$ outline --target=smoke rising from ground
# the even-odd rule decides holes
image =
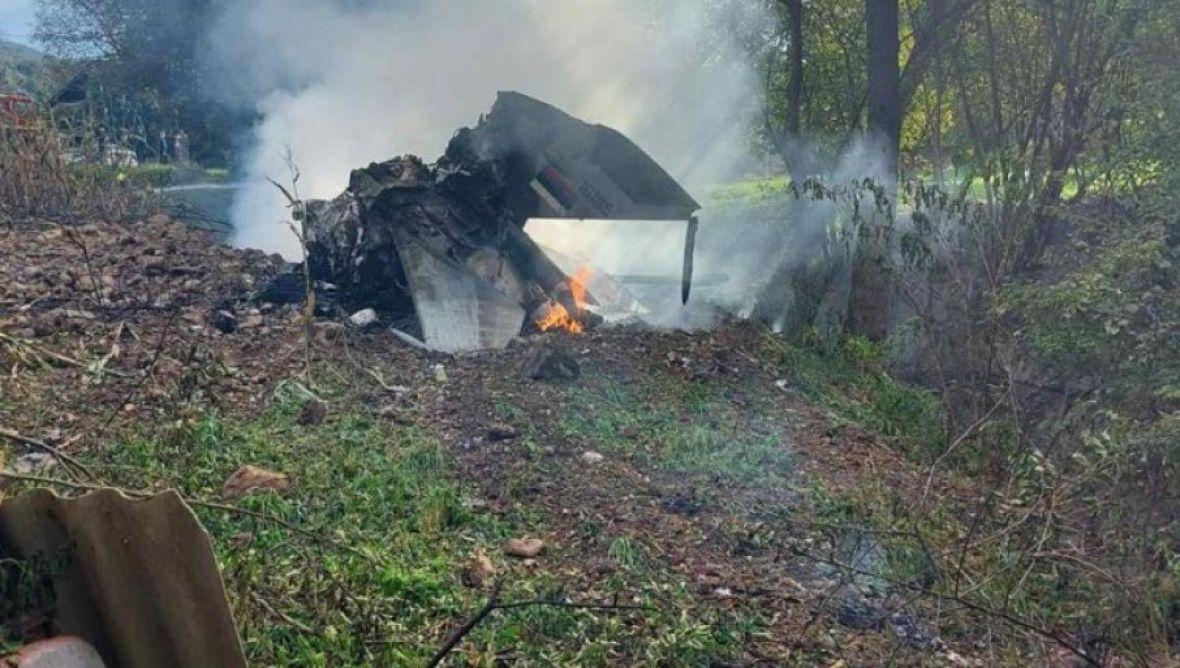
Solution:
[[[584,120],[606,124],[629,135],[694,193],[748,164],[746,130],[759,98],[756,72],[735,40],[735,26],[759,26],[759,1],[708,2],[704,0],[459,0],[388,3],[311,0],[250,0],[227,3],[224,16],[212,39],[212,51],[222,64],[237,99],[255,101],[260,118],[246,168],[252,184],[234,203],[235,243],[297,256],[298,244],[282,222],[287,216],[282,196],[261,177],[288,181],[287,148],[301,172],[300,195],[327,199],[344,190],[351,168],[411,152],[432,160],[441,154],[455,129],[474,125],[500,90],[517,90],[549,102]],[[658,243],[681,243],[680,233]]]

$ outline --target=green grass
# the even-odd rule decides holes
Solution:
[[[415,665],[427,658],[441,624],[469,613],[483,595],[462,587],[457,577],[468,557],[478,548],[497,555],[499,542],[509,536],[512,523],[470,511],[471,491],[449,479],[450,459],[440,442],[416,429],[392,429],[364,415],[347,415],[320,427],[306,428],[295,425],[295,407],[290,404],[271,410],[254,421],[239,425],[207,415],[164,438],[132,441],[110,450],[102,458],[104,475],[130,487],[170,486],[194,498],[216,498],[225,479],[241,465],[248,463],[288,474],[293,482],[290,493],[252,496],[239,501],[243,507],[269,513],[361,551],[367,558],[293,534],[283,527],[230,513],[198,509],[198,515],[214,539],[218,562],[226,579],[251,664],[304,665]],[[254,598],[259,597],[317,632],[309,635],[268,613]]]
[[[768,335],[760,352],[763,358],[778,366],[788,388],[801,393],[828,409],[836,419],[883,437],[915,461],[925,461],[941,452],[946,440],[945,416],[938,398],[926,390],[907,386],[886,373],[883,348],[860,338],[850,336],[831,349],[806,336],[795,342]]]
[[[477,551],[491,556],[503,577],[505,601],[571,597],[596,601],[615,595],[654,607],[649,611],[619,613],[540,606],[497,612],[468,637],[452,656],[452,665],[493,665],[507,657],[524,665],[705,665],[740,655],[742,630],[758,624],[700,606],[680,576],[645,558],[642,546],[628,538],[600,546],[626,573],[585,593],[569,591],[561,578],[545,570],[549,556],[529,570],[501,555],[500,545],[508,536],[546,535],[541,516],[525,507],[497,515],[478,510],[476,488],[456,478],[454,464],[444,444],[426,430],[393,426],[363,412],[338,415],[318,427],[297,426],[298,401],[292,398],[243,423],[205,414],[172,428],[165,436],[129,440],[84,458],[107,483],[134,489],[175,488],[190,499],[218,500],[225,479],[242,464],[252,464],[290,475],[293,486],[284,495],[268,492],[236,501],[243,508],[266,513],[329,538],[337,545],[309,538],[262,519],[197,506],[196,512],[211,536],[250,665],[415,666],[425,664],[451,628],[471,616],[486,601],[487,591],[463,586],[461,574]],[[561,545],[550,545],[550,554],[560,554]],[[289,619],[268,611],[260,599]]]
[[[78,170],[119,181],[125,181],[135,185],[153,188],[200,184],[217,184],[227,182],[228,170],[215,168],[205,168],[195,165],[185,165],[146,163],[134,167],[115,167],[91,165],[76,166]]]
[[[790,180],[787,176],[768,177],[747,179],[714,186],[708,193],[710,204],[717,204],[736,203],[753,205],[770,201],[791,195]]]
[[[773,483],[789,481],[794,468],[793,455],[783,441],[783,435],[773,428],[766,434],[758,434],[717,388],[702,382],[653,374],[628,383],[607,377],[588,378],[572,393],[560,427],[563,436],[589,450],[634,458],[637,464],[675,473],[725,477],[733,481]]]

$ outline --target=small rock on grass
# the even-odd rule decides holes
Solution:
[[[513,426],[509,424],[496,422],[489,425],[487,431],[487,437],[489,441],[500,441],[515,439],[519,434],[518,430]]]
[[[251,313],[239,322],[238,327],[241,329],[254,329],[262,327],[265,322],[263,316],[257,313]]]
[[[327,408],[324,402],[314,399],[309,399],[302,407],[299,414],[296,419],[297,424],[304,426],[314,426],[323,423],[327,415]]]
[[[227,310],[218,310],[210,318],[211,324],[220,331],[227,334],[232,333],[238,328],[238,321],[236,315]]]
[[[388,404],[381,408],[379,414],[382,418],[403,426],[413,425],[413,419],[408,413],[406,409],[401,406],[394,404]]]
[[[525,537],[527,538],[520,538],[508,539],[503,545],[503,550],[506,555],[523,559],[531,559],[540,555],[545,549],[545,544],[541,539]]]
[[[243,465],[228,478],[222,490],[222,497],[228,500],[234,500],[267,490],[271,490],[282,493],[290,487],[290,481],[286,475],[251,465]]]
[[[602,463],[605,458],[603,454],[593,451],[586,451],[581,455],[580,459],[585,463],[593,465]]]

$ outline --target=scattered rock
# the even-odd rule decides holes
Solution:
[[[490,584],[497,573],[497,568],[488,556],[480,550],[474,554],[462,575],[462,581],[466,586],[476,588],[484,588]]]
[[[304,278],[301,274],[294,272],[285,272],[278,275],[264,286],[254,298],[260,302],[280,304],[295,304],[303,301],[306,293],[306,283]]]
[[[242,329],[255,329],[263,326],[264,322],[263,316],[259,313],[254,313],[248,315],[240,321],[239,327]]]
[[[497,423],[490,424],[487,430],[487,437],[490,442],[509,440],[516,438],[519,434],[518,430],[513,426],[505,423]]]
[[[60,328],[62,324],[56,318],[51,315],[47,315],[46,317],[42,317],[35,320],[31,329],[34,337],[41,338],[51,336],[57,332]]]
[[[888,614],[869,604],[859,596],[854,594],[849,594],[842,597],[836,609],[836,619],[843,626],[854,629],[879,631],[884,628]]]
[[[704,509],[705,503],[696,498],[682,497],[677,496],[670,498],[664,499],[659,503],[664,509],[670,512],[691,517],[700,513]]]
[[[357,328],[365,328],[374,325],[378,323],[378,317],[376,311],[370,307],[356,312],[349,316],[347,321],[350,325]]]
[[[382,418],[403,426],[408,426],[413,424],[413,420],[411,416],[407,411],[405,407],[395,404],[388,404],[381,409],[379,414]]]
[[[536,557],[545,551],[545,544],[541,539],[525,537],[527,538],[520,538],[508,539],[503,545],[503,550],[506,555],[517,558],[524,559],[531,559]]]
[[[448,377],[445,368],[442,364],[435,364],[433,367],[433,372],[434,380],[439,383],[445,383],[448,381]]]
[[[225,310],[219,310],[214,313],[210,319],[210,323],[218,330],[224,333],[233,333],[238,327],[238,322],[237,318],[232,312]]]
[[[526,352],[522,360],[525,376],[533,380],[575,380],[579,378],[581,371],[579,363],[573,353],[567,348],[557,345],[539,345]]]
[[[296,419],[297,424],[304,426],[312,426],[322,424],[327,415],[327,407],[324,402],[314,399],[309,399],[302,407],[299,414]]]
[[[602,463],[605,458],[603,454],[593,451],[586,451],[580,456],[581,461],[588,464],[595,465]]]
[[[282,493],[290,487],[288,476],[251,465],[243,465],[228,478],[222,490],[222,497],[228,500],[234,500],[252,494],[267,490],[271,490]]]

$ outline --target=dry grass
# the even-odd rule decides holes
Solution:
[[[64,221],[79,219],[120,221],[144,214],[153,203],[153,195],[149,190],[125,181],[117,169],[73,163],[67,154],[63,139],[50,118],[40,117],[19,126],[0,126],[0,222],[12,222],[34,217]],[[95,144],[92,138],[86,137],[84,143]]]

